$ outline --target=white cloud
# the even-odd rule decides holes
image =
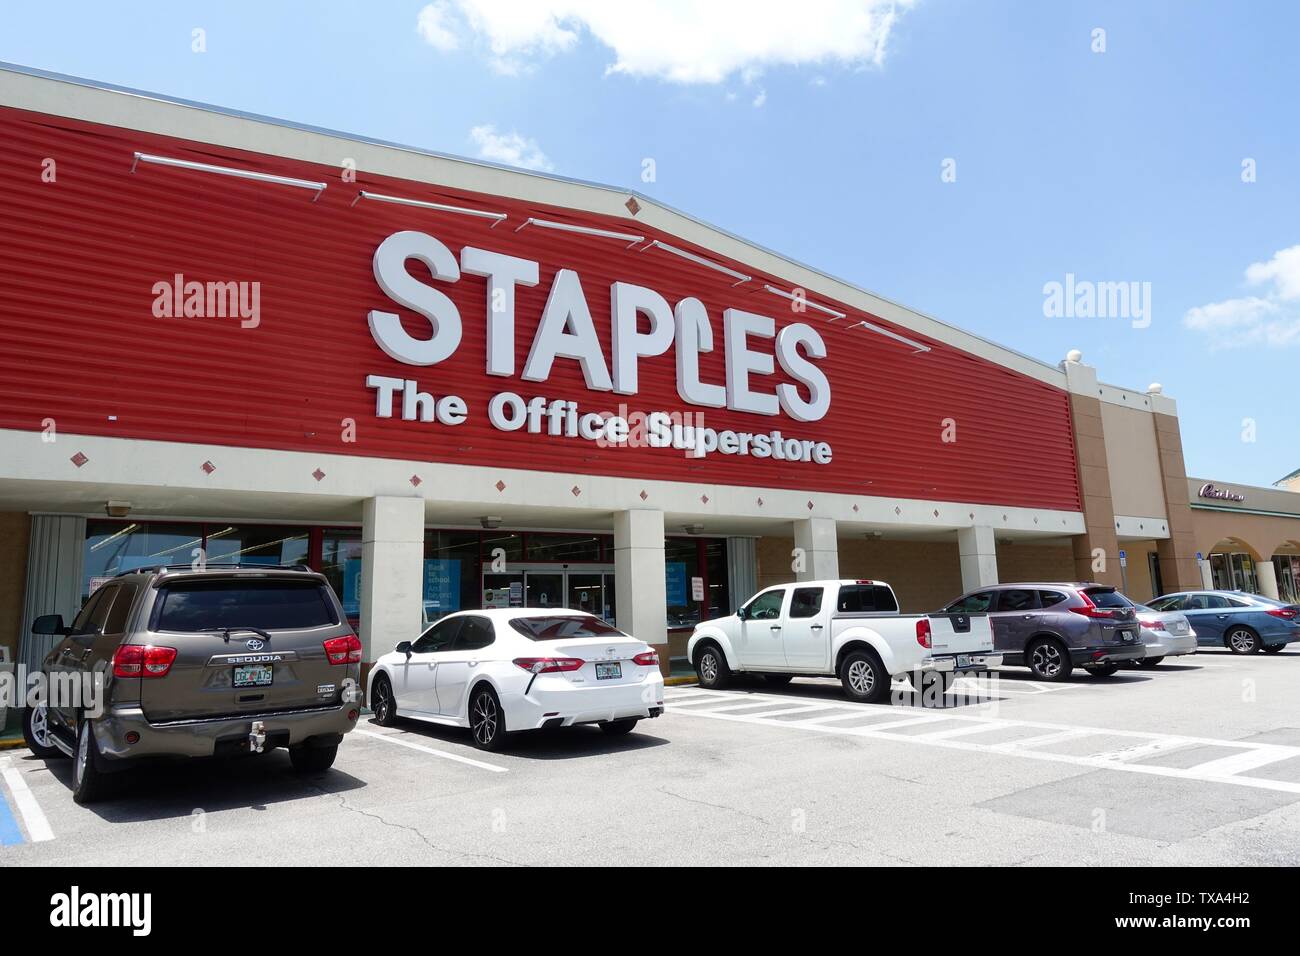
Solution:
[[[915,0],[806,0],[794,5],[785,0],[641,0],[626,3],[603,0],[453,0],[464,22],[462,27],[487,42],[495,69],[517,74],[536,61],[574,50],[585,32],[612,51],[614,58],[607,71],[683,83],[719,83],[736,74],[749,83],[766,67],[832,63],[853,68],[882,64],[890,34],[901,12],[912,6]],[[420,11],[421,22],[432,8],[436,39],[447,31],[448,0],[439,0]]]
[[[1271,281],[1274,286],[1273,294],[1279,299],[1289,301],[1300,299],[1300,244],[1277,252],[1268,262],[1251,264],[1246,271],[1247,281],[1253,285],[1260,285]]]
[[[532,170],[551,171],[553,166],[536,142],[513,131],[507,134],[499,133],[493,124],[474,126],[470,131],[470,139],[477,145],[479,157],[495,162]]]
[[[425,42],[442,52],[449,52],[458,48],[459,40],[450,23],[452,19],[448,0],[436,0],[420,10],[417,19],[417,30]]]
[[[1245,271],[1246,283],[1252,286],[1269,286],[1262,294],[1218,301],[1189,309],[1182,320],[1185,328],[1213,337],[1212,349],[1252,346],[1286,347],[1300,342],[1300,245],[1278,251],[1269,261],[1250,264]]]
[[[754,98],[752,102],[753,107],[760,108],[764,106],[767,98],[766,90],[760,90],[758,94]]]

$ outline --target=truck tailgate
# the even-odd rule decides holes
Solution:
[[[990,618],[985,614],[935,612],[928,615],[931,627],[932,653],[936,658],[955,654],[985,653],[993,650],[993,635]]]

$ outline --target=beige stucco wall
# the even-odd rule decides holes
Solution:
[[[1100,402],[1114,514],[1138,517],[1166,517],[1166,506],[1154,420],[1150,411],[1123,407],[1110,402]]]

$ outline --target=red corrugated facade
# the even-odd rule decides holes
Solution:
[[[355,183],[341,181],[340,169],[17,110],[0,109],[5,161],[0,171],[0,427],[37,430],[52,417],[61,432],[711,483],[1079,510],[1080,502],[1067,394],[1045,383],[902,328],[897,330],[934,348],[920,356],[885,338],[845,327],[861,317],[892,328],[888,322],[821,297],[811,297],[850,315],[832,325],[814,311],[795,316],[787,303],[762,290],[765,282],[787,289],[790,283],[645,227],[633,216],[610,218],[359,172]],[[377,286],[370,266],[375,248],[388,234],[407,228],[430,233],[454,251],[472,245],[539,261],[542,282],[517,294],[517,364],[521,369],[556,269],[577,270],[608,357],[610,284],[618,280],[651,287],[672,303],[696,295],[708,307],[716,349],[700,358],[705,381],[724,382],[721,315],[728,306],[816,326],[830,353],[821,363],[833,389],[830,413],[814,424],[709,409],[708,426],[787,434],[832,443],[835,460],[826,466],[717,455],[691,460],[667,448],[599,448],[592,442],[497,431],[487,423],[486,402],[498,391],[577,399],[585,410],[613,409],[623,399],[631,409],[700,411],[677,397],[673,352],[640,362],[640,394],[626,398],[587,390],[575,362],[559,359],[545,384],[485,375],[485,279],[470,276],[436,286],[457,302],[465,334],[456,355],[433,367],[417,368],[394,361],[377,348],[366,323],[369,309],[401,311]],[[153,317],[154,284],[178,273],[196,281],[260,281],[261,325],[243,330],[237,319]],[[375,418],[368,373],[414,378],[434,395],[459,394],[469,403],[470,420],[456,427]],[[657,250],[638,252],[615,240],[514,227],[530,216],[640,234],[687,248],[755,277],[735,289],[730,278]],[[130,172],[137,151],[330,183],[318,202],[302,190],[150,165]],[[510,220],[493,229],[482,220],[354,199],[359,189],[503,212]],[[356,420],[356,443],[343,442],[343,419]],[[943,442],[944,419],[956,420],[957,441]],[[412,314],[411,333],[427,335],[427,326]]]

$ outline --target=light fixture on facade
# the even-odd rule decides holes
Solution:
[[[931,347],[915,341],[892,331],[861,319],[854,327],[860,326],[868,330],[904,344],[913,349],[914,353],[932,352]]]
[[[690,252],[662,242],[658,240],[653,240],[637,251],[643,252],[653,248],[658,248],[687,260],[727,275],[737,280],[731,285],[734,287],[752,280],[752,276],[744,274]]]
[[[502,522],[502,518],[498,516],[483,516],[479,518],[480,525],[485,529],[490,530],[498,528]]]
[[[832,321],[845,318],[846,314],[800,297],[766,283],[763,288],[768,292],[793,301],[801,301],[806,307],[814,309],[830,316]]]
[[[128,516],[132,507],[131,503],[127,501],[113,500],[108,500],[105,505],[105,511],[108,516],[115,518],[124,518]]]
[[[682,526],[682,530],[689,535],[699,535],[706,529],[703,523],[695,523]]]
[[[354,208],[356,203],[363,199],[427,209],[431,210],[492,220],[490,229],[509,218],[507,214],[451,205],[382,194],[361,190],[351,204]]]
[[[644,236],[545,220],[534,218],[528,218],[513,231],[517,232],[530,225],[542,228],[612,239],[616,239],[627,243],[629,248],[643,241]]]
[[[143,163],[203,172],[305,189],[314,191],[313,202],[317,200],[328,185],[324,182],[309,181],[276,175],[173,158],[135,152],[131,172],[135,174],[138,164]]]

